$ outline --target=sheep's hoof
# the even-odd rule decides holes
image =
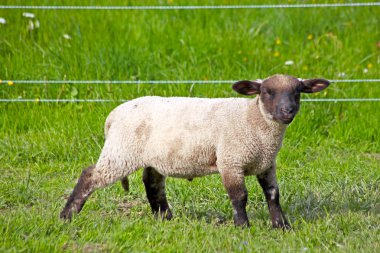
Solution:
[[[60,214],[60,218],[67,221],[71,221],[72,215],[72,211],[70,209],[64,208]]]
[[[290,224],[287,223],[281,228],[285,231],[289,231],[293,230],[293,229]]]
[[[168,220],[168,221],[172,219],[173,217],[172,213],[170,209],[169,209],[165,211],[154,212],[154,215],[156,219],[162,218],[160,219],[162,220]]]
[[[240,220],[239,221],[238,219],[234,221],[235,227],[240,227],[244,228],[246,227],[250,227],[249,221],[247,220],[242,219]]]
[[[290,224],[286,221],[278,221],[280,222],[275,222],[277,223],[273,224],[273,228],[278,229],[282,229],[284,231],[288,231],[292,230],[292,228]]]
[[[170,220],[174,217],[173,216],[170,210],[167,210],[164,214],[164,215],[163,219]]]

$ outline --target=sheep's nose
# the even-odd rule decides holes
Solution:
[[[293,106],[286,106],[288,107],[283,107],[281,108],[281,112],[287,114],[293,114],[295,111],[295,107]]]

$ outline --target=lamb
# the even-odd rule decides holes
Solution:
[[[276,156],[281,146],[286,128],[293,120],[299,109],[300,103],[300,93],[311,93],[318,92],[328,87],[329,81],[322,79],[310,79],[304,80],[286,75],[275,75],[263,80],[249,81],[245,80],[236,82],[232,87],[238,93],[250,96],[257,94],[256,98],[218,98],[214,99],[198,98],[185,98],[143,97],[129,101],[119,106],[110,113],[105,124],[105,143],[98,162],[83,171],[60,216],[61,218],[70,220],[74,213],[79,213],[88,197],[95,190],[121,180],[124,187],[128,187],[127,176],[143,167],[143,181],[151,208],[154,214],[168,220],[172,218],[172,213],[166,198],[165,187],[165,178],[169,176],[189,179],[219,172],[223,184],[232,203],[234,223],[237,226],[250,226],[246,211],[246,205],[248,196],[244,181],[245,176],[255,175],[264,192],[272,222],[274,228],[290,229],[291,227],[282,210],[279,199],[280,195],[276,177]]]

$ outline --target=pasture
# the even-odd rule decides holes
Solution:
[[[196,178],[192,181],[168,178],[166,192],[175,218],[168,222],[157,221],[152,216],[141,179],[141,171],[130,176],[130,192],[126,193],[119,183],[95,192],[88,200],[82,212],[69,223],[61,221],[58,216],[83,168],[96,162],[104,142],[103,127],[107,114],[123,100],[127,100],[146,95],[208,97],[237,97],[228,83],[212,84],[121,84],[23,83],[2,81],[0,85],[0,99],[31,99],[35,102],[0,102],[0,252],[332,252],[380,252],[380,102],[303,102],[298,115],[288,129],[277,160],[277,171],[282,206],[294,229],[288,233],[272,229],[265,199],[255,177],[245,178],[249,196],[247,210],[252,227],[244,229],[234,227],[230,202],[218,175]],[[0,25],[0,80],[234,80],[264,78],[279,72],[303,78],[319,77],[329,79],[379,79],[380,72],[380,7],[363,7],[264,9],[146,10],[40,10],[0,9],[0,17],[7,21]],[[321,94],[303,95],[303,98],[380,98],[380,82],[335,82]],[[164,0],[102,1],[102,5],[186,5],[188,1]],[[77,1],[20,1],[2,0],[2,5],[78,5]],[[105,103],[42,103],[41,99],[108,99],[114,101]],[[193,5],[261,4],[260,0],[199,1]],[[80,5],[95,5],[97,1],[83,0]],[[34,18],[26,17],[25,12],[34,14]],[[276,5],[282,1],[265,1]],[[306,3],[289,0],[289,4]],[[328,0],[323,3],[342,2]]]

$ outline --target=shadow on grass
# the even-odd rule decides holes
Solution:
[[[359,212],[377,215],[380,215],[380,199],[378,194],[376,197],[376,192],[363,192],[361,196],[359,192],[352,192],[348,194],[332,192],[325,194],[319,194],[310,190],[305,198],[299,198],[294,202],[288,204],[292,205],[287,209],[290,217],[301,216],[306,221],[312,221],[327,217],[334,213],[341,214],[349,212]]]
[[[342,214],[350,212],[378,215],[380,214],[380,201],[379,184],[367,184],[365,188],[358,186],[347,189],[343,189],[339,192],[320,193],[312,191],[308,191],[304,196],[298,195],[288,202],[287,205],[283,204],[286,215],[291,222],[296,222],[301,219],[307,222],[312,222],[321,219],[329,217],[334,214]],[[232,221],[232,206],[229,214],[224,210],[205,209],[201,210],[195,209],[186,209],[180,215],[189,219],[204,221],[210,224],[223,225]],[[270,222],[269,212],[265,201],[253,205],[247,210],[249,218],[252,224],[258,221],[263,222]]]
[[[380,214],[380,179],[376,179],[369,181],[358,181],[354,184],[351,182],[335,182],[329,190],[323,187],[305,192],[296,192],[287,196],[281,201],[287,217],[293,223],[301,219],[307,222],[311,222],[328,217],[335,214],[344,214],[350,212],[378,215]],[[232,208],[228,202],[229,207],[224,206],[216,207],[206,207],[201,204],[194,203],[182,206],[177,202],[177,208],[172,208],[174,216],[184,219],[203,221],[209,224],[222,225],[229,223],[233,224],[232,212]],[[248,214],[251,224],[260,222],[270,223],[269,211],[264,198],[254,198],[255,200],[249,200],[249,205],[247,209]],[[147,205],[146,211],[143,215],[151,215],[149,204],[146,199],[139,199],[134,201],[124,201],[119,204],[119,211],[129,214],[134,206]],[[226,204],[229,200],[225,198]]]
[[[223,225],[232,220],[232,217],[230,217],[225,213],[209,209],[207,210],[193,211],[189,210],[182,214],[188,218],[194,220],[204,221],[209,224],[222,225]]]

